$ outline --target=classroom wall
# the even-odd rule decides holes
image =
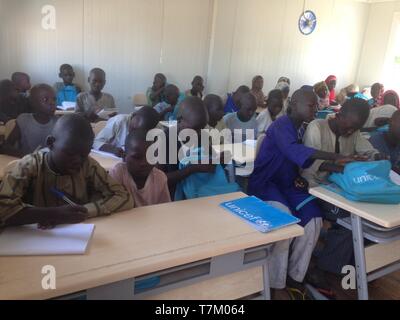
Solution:
[[[349,0],[306,0],[307,8],[315,11],[319,19],[317,29],[312,35],[307,37],[300,34],[297,25],[298,18],[303,8],[303,0],[68,0],[0,0],[0,78],[8,78],[13,71],[22,70],[31,74],[34,83],[43,82],[54,83],[57,79],[59,65],[67,62],[75,65],[78,83],[86,84],[87,73],[92,67],[101,66],[107,71],[107,84],[105,91],[113,93],[122,112],[130,112],[133,93],[145,91],[151,84],[154,73],[165,72],[171,83],[176,83],[182,91],[188,89],[193,75],[200,74],[207,79],[207,92],[224,94],[242,84],[250,84],[254,74],[261,74],[266,78],[265,91],[271,89],[281,75],[290,76],[294,89],[304,84],[314,84],[332,73],[339,77],[339,86],[354,82],[358,73],[358,68],[370,4]],[[41,26],[41,7],[47,4],[54,5],[57,11],[56,30],[44,31]]]
[[[390,1],[392,2],[375,3],[371,4],[370,13],[366,30],[366,34],[362,51],[357,79],[357,82],[362,86],[369,86],[377,81],[381,82],[385,82],[385,62],[390,43],[394,14],[400,12],[400,1]]]

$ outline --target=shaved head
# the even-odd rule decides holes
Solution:
[[[89,122],[83,117],[77,114],[73,114],[69,115],[65,115],[59,119],[54,127],[52,132],[52,136],[57,140],[61,140],[66,144],[77,144],[82,143],[86,144],[88,143],[92,144],[94,139],[94,134],[91,126]]]
[[[180,125],[180,130],[187,129],[200,130],[205,128],[208,122],[208,113],[204,105],[204,103],[201,98],[195,97],[187,97],[182,103],[180,108],[181,112],[180,116],[181,120]]]

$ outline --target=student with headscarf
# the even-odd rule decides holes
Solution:
[[[329,95],[330,105],[337,105],[336,100],[336,94],[335,90],[337,83],[337,77],[333,75],[330,75],[325,81],[329,91]]]
[[[329,91],[328,87],[324,81],[321,81],[314,85],[313,89],[318,98],[318,108],[319,110],[323,110],[329,108],[330,106],[330,98]]]

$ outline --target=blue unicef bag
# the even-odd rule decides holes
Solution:
[[[240,190],[239,184],[233,183],[229,183],[222,165],[218,164],[214,173],[196,173],[191,175],[179,183],[176,188],[175,195],[175,201],[205,197],[236,192]],[[199,161],[196,163],[201,163],[201,159],[205,157],[203,148],[197,148],[192,150],[190,155],[181,160],[179,164],[179,169],[181,170],[195,161]]]
[[[336,173],[332,174],[328,179],[339,187],[339,188],[328,186],[329,189],[338,193],[350,200],[354,201],[387,204],[400,204],[400,186],[392,182],[390,177],[391,163],[385,160],[386,161],[364,162],[356,162],[347,164],[342,174]]]

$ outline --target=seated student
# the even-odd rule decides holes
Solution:
[[[17,88],[18,92],[22,97],[26,98],[29,96],[29,92],[31,88],[30,77],[28,74],[21,72],[14,72],[11,77],[11,81],[14,83]]]
[[[288,78],[282,77],[281,77],[275,88],[275,89],[280,90],[282,91],[283,97],[283,107],[281,112],[279,116],[286,115],[287,113],[287,111],[290,101],[291,98],[289,97],[290,91],[290,81]]]
[[[130,132],[125,141],[126,151],[123,163],[118,163],[110,172],[110,176],[126,188],[130,193],[134,199],[135,207],[147,206],[171,202],[170,193],[168,187],[168,183],[166,174],[149,163],[146,156],[148,147],[152,144],[146,141],[146,137],[147,131],[138,129]]]
[[[88,80],[90,87],[90,91],[80,93],[77,98],[77,105],[75,111],[82,114],[89,120],[93,122],[101,120],[98,114],[103,110],[115,110],[116,108],[113,96],[107,93],[102,92],[103,89],[106,83],[106,73],[102,69],[96,68],[91,70]]]
[[[235,113],[229,113],[224,116],[224,121],[227,128],[231,130],[234,143],[240,143],[246,140],[253,140],[257,138],[258,134],[258,125],[256,117],[256,109],[257,109],[255,97],[251,93],[247,93],[242,95],[239,101],[239,111]],[[246,134],[249,133],[250,135]]]
[[[400,105],[399,104],[399,97],[395,91],[389,90],[384,93],[381,100],[382,104],[371,109],[370,116],[364,127],[364,131],[376,130],[376,127],[383,127],[388,125],[390,119],[397,110],[399,110]],[[373,135],[377,132],[372,131],[371,135]]]
[[[45,84],[39,84],[32,88],[29,99],[33,110],[33,114],[21,114],[16,120],[16,125],[15,127],[8,137],[4,146],[2,152],[14,156],[21,157],[34,152],[46,146],[46,139],[48,135],[50,135],[58,119],[55,115],[56,107],[56,100],[53,88]]]
[[[8,80],[2,80],[0,83],[0,122],[5,123],[12,119],[16,119],[20,114],[28,112],[27,105],[19,95],[17,89],[15,85],[12,81]]]
[[[265,108],[265,107],[266,101],[265,103],[266,98],[264,93],[263,90],[264,84],[264,80],[262,76],[258,75],[254,77],[252,81],[252,87],[251,92],[256,98],[257,108]]]
[[[179,133],[187,128],[195,131],[198,137],[202,136],[200,131],[206,128],[208,120],[208,115],[203,102],[199,97],[187,97],[182,103],[182,111],[178,118],[177,135],[178,135],[176,141],[170,141],[171,129],[167,132],[166,145],[165,151],[166,165],[161,164],[160,168],[167,174],[169,188],[172,195],[175,195],[176,186],[180,182],[184,180],[188,177],[196,173],[214,173],[216,169],[216,166],[212,164],[192,164],[179,171],[178,157],[179,153],[183,146],[184,142],[179,139]],[[170,149],[175,151],[172,155]],[[174,146],[170,145],[175,142]]]
[[[216,129],[219,131],[226,129],[226,128],[225,124],[223,120],[224,114],[224,109],[223,102],[220,96],[213,94],[208,94],[204,99],[204,104],[208,112],[208,117],[209,115],[207,129]]]
[[[320,110],[324,110],[329,108],[330,106],[329,94],[329,90],[324,80],[323,82],[318,82],[318,83],[314,85],[314,91],[318,98],[318,109]]]
[[[5,176],[0,186],[0,226],[22,225],[38,223],[43,227],[52,227],[63,224],[79,223],[87,219],[133,208],[133,201],[130,195],[122,186],[115,182],[99,164],[88,156],[92,147],[94,136],[89,122],[78,114],[62,116],[53,129],[52,135],[47,138],[47,146],[50,151],[41,151],[27,156],[18,162],[17,166]],[[55,189],[65,194],[76,206],[67,205],[54,191]]]
[[[75,77],[75,73],[72,66],[68,64],[64,64],[60,66],[59,77],[64,81],[55,83],[55,89],[57,97],[57,106],[62,106],[64,102],[71,102],[76,103],[77,99],[77,96],[81,91],[80,87],[74,84],[73,81]]]
[[[124,153],[125,139],[130,132],[135,129],[142,129],[148,131],[155,128],[159,121],[159,114],[151,107],[146,106],[134,113],[129,115],[117,115],[109,120],[103,130],[99,132],[94,141],[93,149],[106,152],[112,153],[119,157],[122,157]]]
[[[372,97],[368,102],[371,107],[372,108],[380,106],[382,103],[382,97],[384,92],[384,88],[383,84],[377,83],[376,83],[372,85],[371,90],[371,95]]]
[[[274,122],[282,111],[283,107],[283,95],[281,90],[276,89],[271,91],[268,95],[267,102],[266,100],[267,109],[262,112],[258,115],[257,120],[258,126],[257,131],[259,135],[264,134],[272,123]]]
[[[393,115],[389,121],[389,131],[385,132],[379,133],[373,136],[369,140],[373,147],[386,157],[387,157],[391,160],[393,170],[400,174],[400,112],[398,109]]]
[[[178,109],[178,102],[180,94],[178,87],[174,85],[169,85],[165,87],[164,93],[165,97],[165,101],[163,102],[158,103],[154,108],[159,114],[161,120],[169,121],[170,120],[176,120]]]
[[[186,91],[185,94],[186,97],[193,96],[198,97],[202,99],[203,97],[204,85],[204,81],[202,77],[200,76],[195,76],[191,84],[192,84],[192,89]]]
[[[317,96],[311,91],[301,89],[295,92],[291,100],[287,115],[278,118],[269,128],[256,160],[254,171],[250,178],[248,193],[268,202],[272,205],[282,207],[282,204],[291,211],[293,215],[301,219],[301,224],[304,228],[304,235],[293,240],[290,249],[289,258],[287,251],[270,260],[271,288],[282,289],[286,286],[296,288],[302,291],[306,291],[302,283],[305,277],[313,251],[317,241],[322,224],[321,213],[315,201],[304,202],[310,197],[306,186],[299,173],[299,168],[305,168],[311,165],[315,159],[337,160],[346,158],[338,154],[328,153],[307,147],[302,144],[302,139],[304,132],[304,123],[310,123],[314,118],[317,107]]]
[[[383,105],[391,105],[397,108],[398,109],[400,109],[400,103],[399,96],[396,92],[392,90],[388,90],[383,94],[382,99]]]
[[[370,108],[366,100],[356,98],[345,101],[339,113],[334,117],[327,119],[317,119],[310,123],[307,129],[304,139],[304,144],[308,147],[323,151],[346,155],[350,157],[358,156],[361,159],[374,159],[379,152],[360,134],[360,130],[364,125],[368,118],[370,113]],[[327,182],[328,175],[332,172],[342,172],[343,166],[328,161],[316,160],[312,165],[302,171],[302,175],[308,182],[311,187]]]
[[[246,86],[242,85],[236,91],[232,93],[228,93],[227,98],[224,109],[225,114],[226,113],[233,113],[238,111],[239,109],[239,101],[242,95],[250,92],[250,88]]]
[[[331,106],[335,106],[337,105],[336,98],[336,94],[335,90],[337,83],[337,77],[333,75],[329,75],[325,81],[329,91],[329,96],[330,104]]]
[[[212,144],[218,144],[218,140],[220,144],[228,143],[232,142],[232,137],[230,131],[226,129],[225,123],[223,119],[224,115],[224,107],[223,102],[220,96],[213,94],[208,94],[204,99],[204,104],[208,112],[208,124],[206,127],[206,129],[210,130],[211,140],[212,138]]]
[[[152,87],[148,88],[146,95],[148,100],[148,104],[153,107],[160,103],[165,101],[165,93],[164,91],[166,87],[167,83],[167,79],[165,75],[161,73],[159,73],[155,75]]]

